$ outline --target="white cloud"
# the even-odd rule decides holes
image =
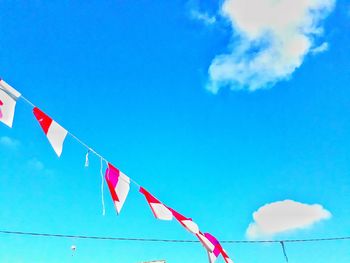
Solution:
[[[320,45],[316,47],[311,50],[312,54],[317,54],[322,53],[326,51],[328,51],[329,47],[329,44],[326,42],[325,42]]]
[[[321,22],[333,9],[336,0],[224,0],[221,9],[222,15],[229,20],[233,30],[233,34],[228,53],[219,55],[214,58],[209,69],[209,82],[207,88],[215,94],[222,87],[227,86],[234,90],[247,89],[251,91],[271,86],[278,81],[290,78],[293,72],[302,65],[304,58],[313,48],[314,40],[323,33]]]
[[[288,231],[307,228],[320,221],[331,218],[331,213],[318,204],[314,204],[312,205],[300,203],[292,200],[285,200],[267,204],[259,208],[253,215],[254,222],[250,223],[246,233],[249,238],[270,237],[276,234]]]
[[[204,24],[210,25],[214,24],[216,22],[216,18],[215,16],[211,16],[207,13],[198,11],[199,10],[192,10],[191,13],[192,18],[200,21],[206,23]]]
[[[11,138],[7,136],[4,136],[0,137],[0,145],[13,149],[16,149],[20,144],[20,142],[18,140]]]

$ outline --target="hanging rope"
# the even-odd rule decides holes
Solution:
[[[287,263],[289,262],[288,259],[288,257],[286,251],[285,245],[283,241],[280,241],[281,246],[283,251],[284,256]]]
[[[86,154],[85,159],[85,165],[83,166],[88,167],[89,167],[89,157],[90,149],[89,149]]]
[[[102,210],[102,214],[104,217],[105,213],[105,209],[104,194],[104,185],[103,168],[103,158],[100,158],[100,168],[101,184],[101,194]]]

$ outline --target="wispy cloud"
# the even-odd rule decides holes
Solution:
[[[191,17],[196,20],[200,21],[208,25],[211,25],[215,23],[216,22],[216,18],[215,16],[211,16],[207,13],[205,12],[201,12],[197,10],[192,9],[191,12]]]
[[[329,46],[328,42],[323,42],[322,44],[316,47],[311,50],[311,53],[316,55],[317,54],[325,52],[329,50]]]
[[[297,202],[292,200],[285,200],[267,204],[261,207],[255,212],[253,214],[254,221],[250,224],[246,232],[248,238],[270,237],[274,235],[288,231],[307,228],[320,221],[331,218],[331,214],[328,210],[324,209],[322,205],[316,204],[311,205]]]
[[[44,163],[35,157],[34,157],[29,160],[28,160],[26,164],[27,164],[27,168],[32,172],[39,173],[45,175],[52,175],[53,173],[53,171],[45,167]]]
[[[29,169],[37,171],[43,171],[45,168],[44,164],[36,158],[34,158],[30,159],[27,163],[27,164],[29,168]]]
[[[221,14],[229,21],[232,28],[232,41],[229,45],[229,51],[214,58],[209,69],[209,82],[206,88],[216,94],[220,88],[227,86],[233,90],[246,89],[252,91],[262,88],[270,87],[279,81],[290,78],[294,71],[301,66],[306,55],[313,49],[315,40],[324,33],[321,23],[334,8],[335,0],[281,0],[277,1],[269,0],[224,0],[221,9]]]
[[[8,148],[15,149],[19,147],[20,143],[19,141],[13,138],[7,136],[4,136],[0,137],[0,145]]]

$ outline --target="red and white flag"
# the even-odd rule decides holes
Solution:
[[[15,112],[15,108],[17,99],[22,95],[0,78],[0,121],[2,122],[11,128],[12,126]]]
[[[199,228],[197,224],[190,218],[188,218],[184,216],[172,209],[168,207],[168,209],[172,212],[173,216],[177,219],[182,226],[190,232],[196,235],[199,233]]]
[[[140,193],[142,193],[145,197],[154,215],[157,219],[164,220],[172,220],[173,218],[172,212],[162,203],[152,195],[146,190],[142,187],[140,187]]]
[[[230,259],[230,258],[226,252],[223,248],[220,249],[222,249],[221,253],[226,263],[234,263],[232,259]]]
[[[109,189],[111,194],[112,199],[114,203],[117,213],[119,214],[121,210],[129,192],[130,188],[130,178],[128,177],[112,165],[113,164],[108,163],[108,168],[106,169],[105,178]]]
[[[205,247],[207,250],[209,261],[211,263],[217,262],[216,261],[219,256],[221,252],[221,246],[219,242],[215,237],[208,233],[203,234],[201,233],[198,235],[197,236],[201,242]]]
[[[63,149],[63,144],[68,132],[61,126],[51,118],[39,109],[40,108],[34,107],[33,112],[35,116],[47,137],[51,145],[58,156],[59,158],[61,154]]]

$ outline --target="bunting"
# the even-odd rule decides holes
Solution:
[[[12,128],[15,111],[16,103],[17,99],[22,95],[3,80],[1,78],[0,80],[0,121],[2,122],[9,127]]]
[[[172,220],[174,217],[186,230],[195,235],[206,249],[207,251],[210,263],[214,263],[221,253],[226,263],[233,263],[226,252],[221,246],[217,239],[208,233],[202,233],[199,229],[198,225],[190,218],[184,216],[173,209],[165,205],[145,189],[132,180],[109,162],[103,157],[75,136],[70,133],[71,137],[88,149],[85,158],[85,167],[89,166],[89,153],[92,152],[100,158],[101,162],[101,175],[103,183],[103,160],[107,163],[107,168],[105,172],[105,178],[117,213],[119,215],[127,198],[130,188],[130,181],[139,186],[139,192],[143,194],[154,216],[160,220]],[[11,128],[12,126],[17,98],[21,97],[29,104],[33,107],[33,113],[40,125],[57,156],[61,156],[65,139],[69,132],[60,125],[45,113],[25,98],[17,91],[5,82],[0,79],[0,120]],[[102,185],[102,196],[103,194],[103,184]]]
[[[36,106],[33,110],[33,112],[42,129],[47,137],[50,143],[58,157],[60,157],[63,149],[63,144],[68,132],[61,126],[42,111],[38,108]]]
[[[172,213],[172,214],[183,227],[190,232],[196,235],[199,233],[199,228],[197,224],[190,218],[188,218],[177,212],[173,209],[168,207],[168,208]]]
[[[142,187],[140,187],[140,193],[142,193],[145,197],[154,215],[157,219],[164,220],[172,220],[173,218],[172,212],[162,203],[152,195],[146,190]]]
[[[113,164],[108,163],[108,168],[106,169],[105,178],[113,201],[117,212],[119,215],[129,192],[130,186],[130,178],[128,177],[112,165]]]

